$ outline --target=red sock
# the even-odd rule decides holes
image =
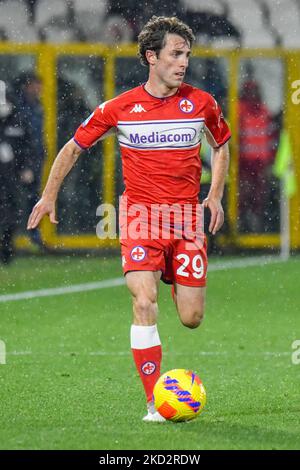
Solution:
[[[147,400],[149,403],[152,399],[154,385],[160,376],[160,368],[162,356],[162,349],[156,325],[148,326],[144,326],[132,325],[131,330],[131,346],[134,359],[136,366],[143,384]]]

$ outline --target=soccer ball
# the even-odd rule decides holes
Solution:
[[[206,402],[206,391],[200,379],[196,374],[189,370],[181,369],[173,369],[162,375],[155,384],[153,392],[154,402],[156,410],[165,418],[172,421],[187,421],[196,418],[201,412]]]

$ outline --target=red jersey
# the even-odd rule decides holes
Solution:
[[[224,144],[230,137],[230,132],[219,106],[211,95],[201,90],[187,84],[182,84],[174,95],[164,98],[158,98],[151,95],[146,91],[143,85],[137,87],[101,104],[81,125],[77,130],[74,136],[74,141],[83,149],[89,148],[112,131],[116,132],[121,150],[125,191],[129,204],[141,203],[146,204],[175,204],[192,203],[197,202],[200,189],[201,168],[200,151],[201,141],[205,134],[209,133],[212,138],[216,148]]]

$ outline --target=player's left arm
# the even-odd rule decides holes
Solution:
[[[224,191],[225,182],[229,166],[229,147],[227,142],[225,144],[217,148],[212,148],[211,161],[212,177],[210,189],[207,197],[203,203],[204,207],[209,208],[211,215],[209,230],[214,236],[224,223],[224,211],[222,205],[222,199]],[[208,143],[213,144],[213,141]]]
[[[208,144],[212,147],[211,162],[211,169],[212,177],[210,190],[207,197],[204,202],[204,206],[209,208],[211,215],[209,230],[214,236],[224,223],[224,213],[222,205],[222,200],[227,173],[229,165],[229,148],[227,143],[231,136],[230,130],[224,118],[221,108],[214,98],[208,94],[204,94],[203,99],[207,100],[205,111],[205,133]]]

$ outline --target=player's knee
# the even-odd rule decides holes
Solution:
[[[185,315],[181,315],[181,320],[182,324],[188,328],[193,329],[199,327],[202,322],[204,318],[204,309],[196,309],[198,310],[193,310],[187,314]]]
[[[192,330],[196,328],[201,325],[202,322],[204,317],[202,316],[196,316],[196,315],[190,318],[182,318],[181,321],[183,325]]]

